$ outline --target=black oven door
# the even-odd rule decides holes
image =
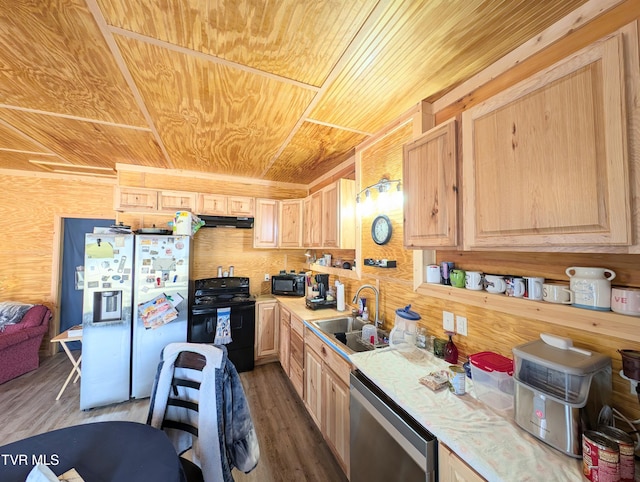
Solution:
[[[226,344],[229,358],[235,366],[238,372],[252,370],[254,366],[255,317],[255,303],[248,303],[241,306],[231,306],[230,321],[232,342]],[[189,321],[187,341],[195,343],[214,343],[217,324],[217,307],[193,307]]]

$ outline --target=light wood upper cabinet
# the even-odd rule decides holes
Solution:
[[[207,215],[217,215],[222,216],[227,215],[227,196],[216,194],[198,193],[197,212],[198,214]]]
[[[196,204],[196,193],[176,191],[160,191],[158,194],[158,210],[168,212],[184,211],[195,212]]]
[[[208,215],[231,216],[249,217],[254,216],[255,208],[255,201],[253,197],[235,196],[229,196],[218,194],[198,193],[197,214]]]
[[[256,213],[254,223],[254,248],[276,248],[278,245],[278,211],[279,201],[268,199],[256,199]]]
[[[317,191],[304,199],[304,217],[303,240],[303,245],[306,247],[320,247],[322,243],[322,191]]]
[[[339,245],[339,230],[340,199],[337,182],[322,189],[322,246],[337,248]]]
[[[294,199],[292,200],[284,200],[280,201],[279,212],[279,218],[278,222],[279,226],[278,233],[279,238],[278,243],[279,247],[288,248],[297,248],[302,247],[303,227],[303,199]]]
[[[256,361],[272,357],[278,357],[279,325],[279,305],[276,300],[271,300],[267,301],[257,301],[256,308],[257,313],[256,320],[255,357]]]
[[[586,246],[629,246],[632,240],[630,197],[625,110],[624,67],[621,36],[617,35],[595,43],[521,83],[462,113],[463,151],[464,249],[489,248],[554,250],[575,249]]]
[[[355,249],[355,181],[347,179],[339,179],[334,183],[322,189],[322,247],[328,248],[351,249]]]
[[[229,215],[232,216],[249,217],[254,216],[255,212],[255,199],[251,197],[237,196],[227,196],[227,210]]]
[[[417,139],[403,146],[403,188],[405,200],[404,215],[404,244],[406,248],[443,247],[455,247],[458,243],[458,227],[457,223],[458,195],[456,121],[453,119],[430,130]]]
[[[149,189],[122,187],[116,186],[114,194],[114,208],[116,211],[131,212],[153,212],[157,211],[158,205],[158,191]]]

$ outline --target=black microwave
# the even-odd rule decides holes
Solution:
[[[288,274],[284,273],[284,274],[273,275],[271,279],[272,294],[276,295],[291,296],[296,296],[301,297],[305,296],[306,288],[306,274]]]

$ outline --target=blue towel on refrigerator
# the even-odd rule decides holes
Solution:
[[[232,310],[229,307],[225,308],[218,308],[217,313],[217,323],[214,344],[217,345],[227,344],[232,342],[231,334],[230,317],[230,310]]]

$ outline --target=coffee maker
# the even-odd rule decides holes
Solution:
[[[319,293],[318,297],[326,300],[326,293],[329,287],[329,274],[315,274],[315,280],[317,284]]]
[[[313,310],[325,308],[336,308],[337,303],[335,298],[327,299],[327,293],[329,289],[329,274],[316,274],[314,278],[317,286],[318,295],[315,298],[306,298],[306,306]]]

